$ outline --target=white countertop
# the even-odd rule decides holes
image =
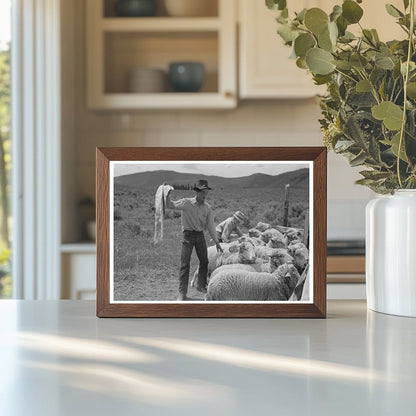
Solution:
[[[86,301],[0,301],[0,416],[129,415],[273,415],[416,415],[416,319],[385,315],[366,310],[365,302],[359,301],[329,301],[327,320],[229,319],[99,319],[95,317],[95,303]]]

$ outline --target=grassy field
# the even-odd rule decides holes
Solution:
[[[180,212],[167,210],[166,215],[163,241],[155,246],[153,242],[154,228],[154,190],[139,190],[115,183],[114,198],[114,299],[140,301],[146,300],[171,301],[176,300],[178,293],[178,281],[182,235],[181,229]],[[249,217],[250,227],[254,226],[260,221],[267,222],[273,225],[282,225],[283,211],[282,189],[264,189],[259,187],[248,189],[215,189],[209,193],[207,201],[214,209],[216,224],[231,215],[237,210],[243,211]],[[289,212],[289,226],[304,228],[304,212],[308,207],[308,194],[295,188],[291,190]],[[194,191],[180,191],[174,190],[171,199],[194,196]],[[203,295],[190,287],[187,295],[194,300],[203,300]],[[190,281],[197,266],[196,255],[194,251],[192,255]],[[209,235],[207,235],[208,245],[212,245]]]

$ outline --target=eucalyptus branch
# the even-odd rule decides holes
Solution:
[[[404,83],[403,90],[404,92],[403,109],[402,125],[401,126],[400,135],[397,158],[397,172],[399,185],[402,189],[403,187],[400,170],[400,159],[404,138],[406,123],[407,97],[407,85],[409,77],[409,71],[412,53],[413,46],[414,28],[414,0],[410,0],[409,4],[410,8],[410,23],[408,45],[408,50],[406,64],[406,69],[404,77]]]
[[[362,71],[360,71],[360,75],[361,75],[363,79],[367,80],[370,85],[372,94],[378,104],[380,104],[380,100],[381,101],[377,91],[374,85],[369,78],[364,68],[362,66]]]
[[[351,80],[355,83],[359,82],[358,81],[352,77],[347,74],[346,74],[337,68],[335,68],[335,71],[342,75]]]

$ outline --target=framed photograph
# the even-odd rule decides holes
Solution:
[[[326,314],[326,153],[325,147],[160,148],[97,148],[97,317],[231,317],[264,318],[281,317],[324,318]]]

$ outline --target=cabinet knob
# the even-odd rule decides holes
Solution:
[[[232,98],[234,97],[234,93],[231,91],[225,91],[224,95],[225,95],[226,98]]]

